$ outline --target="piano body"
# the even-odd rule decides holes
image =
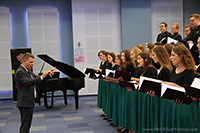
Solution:
[[[85,87],[85,80],[84,82],[85,75],[80,71],[74,67],[62,62],[58,61],[55,60],[46,54],[41,54],[43,55],[37,55],[38,57],[49,64],[62,72],[68,76],[70,76],[66,78],[52,77],[51,79],[47,79],[38,84],[39,103],[40,105],[40,98],[43,97],[44,97],[44,103],[47,109],[53,107],[54,91],[61,90],[63,93],[64,98],[64,102],[67,106],[67,90],[73,90],[75,95],[75,105],[77,110],[78,108],[78,93],[81,88]],[[51,92],[51,103],[50,107],[48,104],[47,97],[47,92]]]

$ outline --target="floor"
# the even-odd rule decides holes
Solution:
[[[50,109],[46,109],[44,106],[43,101],[41,106],[40,107],[37,103],[35,106],[34,110],[34,114],[32,124],[30,131],[30,133],[115,133],[118,127],[114,126],[111,126],[109,122],[101,117],[100,118],[100,114],[102,114],[102,110],[97,107],[97,96],[80,96],[79,99],[79,108],[80,109],[76,110],[74,104],[74,97],[72,96],[68,96],[68,104],[66,107],[64,103],[63,97],[56,97],[54,101],[54,107]],[[0,100],[0,133],[17,133],[19,130],[20,122],[20,118],[18,109],[16,108],[16,104],[15,102],[14,104],[12,100]]]

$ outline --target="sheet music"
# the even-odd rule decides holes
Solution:
[[[185,89],[180,87],[178,87],[171,85],[166,84],[162,84],[161,91],[161,98],[165,92],[168,88],[174,90],[178,91],[183,92],[185,93]]]
[[[138,84],[137,83],[137,81],[128,81],[128,83]]]
[[[86,73],[86,69],[88,68],[84,68],[83,72],[84,70],[84,75]]]
[[[105,73],[107,77],[110,73],[113,73],[113,77],[115,73],[115,70],[106,69]]]
[[[142,76],[140,76],[140,82],[138,90],[140,90],[142,84],[144,80],[150,81],[158,83],[164,82],[161,80],[155,79]]]
[[[162,38],[163,39],[159,42],[161,42],[166,39],[164,38],[166,37]]]
[[[199,89],[200,89],[200,79],[198,78],[194,78],[193,83],[192,81],[191,87],[193,87]]]
[[[189,43],[189,49],[191,49],[192,48],[194,44],[193,43]]]
[[[160,69],[157,69],[157,75],[159,75],[160,71]]]
[[[170,37],[167,38],[167,43],[174,43],[174,44],[178,42],[177,40],[173,39]]]
[[[200,64],[196,66],[196,69],[198,69],[198,68],[200,65]]]
[[[136,89],[137,89],[139,85],[138,84],[134,84],[135,88]]]
[[[94,73],[96,77],[99,77],[100,74],[98,74]]]

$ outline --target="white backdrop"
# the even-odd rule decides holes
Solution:
[[[184,38],[183,33],[183,0],[152,0],[151,4],[152,16],[152,42],[154,43],[156,40],[157,36],[160,32],[159,26],[161,22],[166,22],[168,25],[168,31],[171,32],[171,25],[174,23],[178,23],[180,27],[179,30],[179,32]]]
[[[80,48],[83,48],[84,52],[85,62],[79,62],[75,63],[75,67],[79,68],[83,73],[84,69],[88,67],[93,68],[98,68],[100,63],[100,62],[97,55],[99,51],[103,49],[110,52],[115,52],[113,53],[119,54],[121,50],[120,19],[120,4],[119,0],[72,0],[73,28],[73,32],[74,50],[79,47],[78,46],[79,41],[80,43]],[[86,94],[97,94],[98,84],[98,80],[93,80],[86,78],[85,81],[85,88],[81,89],[80,93],[81,95]]]
[[[32,48],[32,53],[36,56],[39,54],[47,54],[56,60],[60,60],[59,49],[59,41],[58,22],[58,15],[57,8],[29,8],[27,9],[28,15],[28,20],[29,40],[29,47]],[[33,72],[34,70],[35,74],[39,73],[43,63],[43,61],[37,57],[35,59],[34,67]],[[46,70],[48,70],[52,68],[52,66],[50,66],[46,63],[43,71]]]
[[[3,95],[3,91],[11,91],[12,89],[12,75],[11,64],[10,51],[11,47],[10,23],[10,16],[9,9],[7,8],[0,8],[0,49],[1,47],[0,56],[0,75],[0,90]],[[7,97],[8,96],[2,95],[1,98]]]

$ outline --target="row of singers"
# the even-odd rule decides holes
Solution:
[[[200,37],[200,15],[198,14],[193,14],[189,17],[190,23],[190,25],[186,25],[184,28],[185,34],[185,38],[182,38],[178,31],[179,31],[179,24],[177,23],[173,23],[171,26],[171,33],[167,31],[167,26],[168,26],[166,22],[161,22],[160,25],[160,29],[161,33],[157,35],[157,37],[156,41],[165,44],[167,41],[167,37],[170,37],[180,42],[183,42],[185,45],[190,51],[193,57],[196,64],[198,63],[198,56],[197,43],[198,37]],[[189,49],[189,44],[191,44],[193,45],[191,49],[190,47]]]
[[[148,77],[165,81],[165,83],[172,85],[181,87],[185,84],[190,86],[194,78],[200,75],[197,71],[195,62],[190,52],[186,46],[182,43],[179,42],[173,45],[169,44],[162,45],[161,43],[156,43],[154,44],[150,43],[146,44],[146,53],[141,50],[145,48],[134,47],[130,50],[123,50],[120,54],[116,56],[113,52],[107,52],[103,50],[98,53],[99,59],[102,60],[99,68],[94,70],[103,72],[107,69],[131,72],[133,76],[131,79],[139,82],[139,77],[142,76]],[[197,47],[200,52],[200,37],[199,36]],[[174,101],[178,104],[182,104],[182,102],[178,98]],[[154,92],[149,91],[148,95],[154,96]],[[108,78],[107,80],[115,82],[117,80]],[[102,114],[102,115],[106,121],[106,114]],[[126,131],[122,127],[117,130]],[[194,102],[199,99],[193,98]],[[112,122],[112,119],[108,120]]]

